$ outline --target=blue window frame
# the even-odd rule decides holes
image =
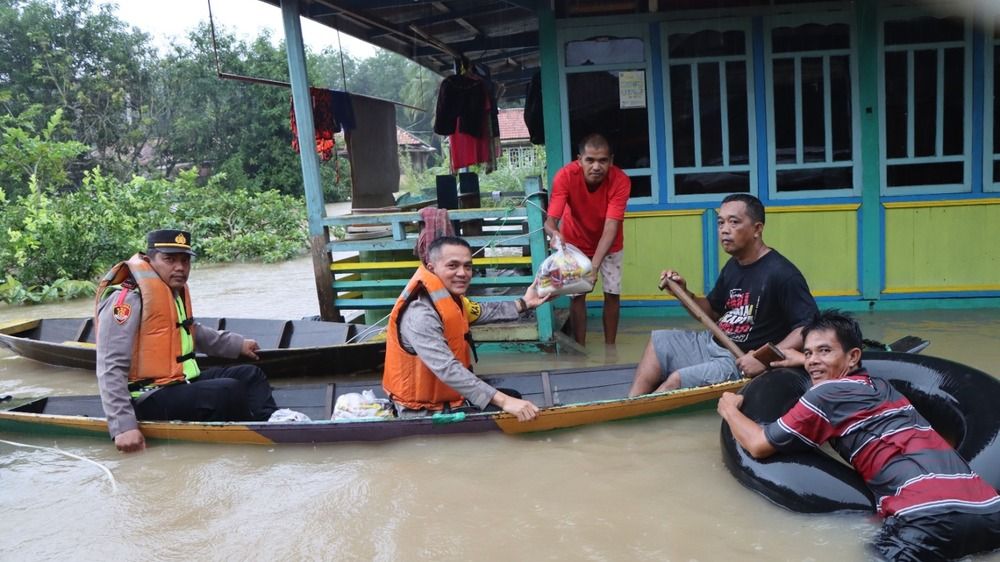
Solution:
[[[920,12],[890,10],[881,15],[879,27],[880,71],[879,91],[881,110],[881,166],[883,195],[901,195],[925,193],[954,193],[971,191],[971,55],[971,28],[963,16],[941,17]]]
[[[720,193],[757,192],[755,126],[751,56],[751,26],[748,19],[734,20],[715,20],[685,23],[671,22],[663,24],[664,100],[666,111],[666,141],[668,196],[671,200],[684,202],[717,201]]]
[[[656,171],[657,166],[654,139],[651,53],[647,25],[606,25],[597,27],[570,27],[558,31],[560,75],[564,78],[560,94],[563,111],[562,132],[566,148],[566,162],[576,158],[578,141],[587,134],[599,133],[607,137],[614,150],[614,163],[630,176],[632,183],[631,203],[657,203]]]
[[[986,47],[984,51],[985,66],[984,131],[984,157],[983,180],[984,191],[996,192],[1000,190],[1000,94],[1000,47],[1000,18],[996,18],[987,29],[986,35],[987,39]]]
[[[854,39],[849,13],[778,16],[768,19],[765,33],[766,87],[768,110],[768,156],[770,179],[770,197],[775,199],[813,197],[852,196],[860,193],[860,140]]]

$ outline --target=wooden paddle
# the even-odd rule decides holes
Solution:
[[[743,357],[744,353],[728,336],[726,333],[721,330],[716,322],[708,316],[705,312],[681,286],[667,276],[659,286],[660,290],[668,289],[677,298],[690,314],[702,323],[712,334],[719,343],[720,343],[737,358]]]
[[[719,342],[737,358],[741,357],[746,354],[717,325],[681,286],[668,277],[659,286],[660,290],[667,288],[695,318],[699,320],[712,334],[715,338]],[[771,343],[768,343],[752,353],[755,358],[763,364],[766,368],[770,368],[770,362],[785,359],[784,353]]]

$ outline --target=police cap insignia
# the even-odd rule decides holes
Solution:
[[[195,255],[191,248],[191,235],[189,232],[173,229],[165,229],[149,232],[147,235],[147,250],[154,250],[165,253],[186,253],[193,256]]]

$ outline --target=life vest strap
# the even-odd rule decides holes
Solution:
[[[178,363],[182,363],[188,360],[194,359],[196,358],[196,354],[193,350],[192,352],[177,357],[176,359]]]

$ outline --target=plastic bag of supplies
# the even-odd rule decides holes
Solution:
[[[332,418],[335,421],[366,420],[386,419],[394,417],[393,408],[389,400],[376,398],[373,392],[369,389],[359,393],[347,393],[340,396],[336,400]]]
[[[576,294],[587,293],[593,290],[594,284],[586,278],[592,271],[591,261],[581,251],[571,244],[563,244],[556,251],[542,262],[536,277],[537,284],[536,289],[539,296]]]

